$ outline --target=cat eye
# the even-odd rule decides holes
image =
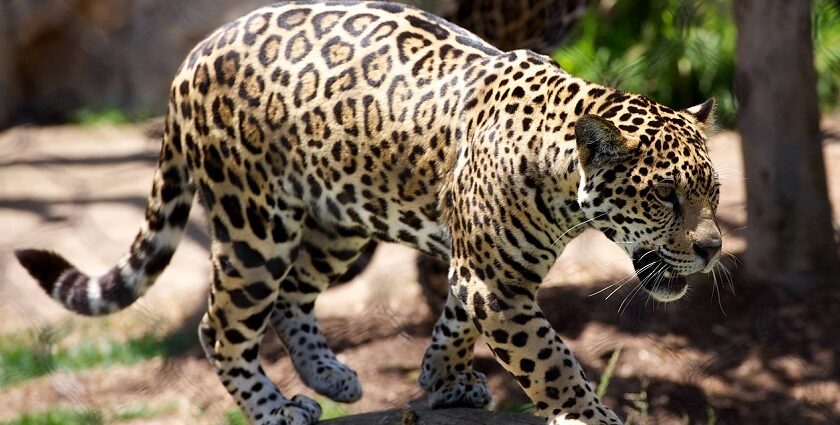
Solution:
[[[678,202],[679,202],[676,190],[673,184],[665,183],[655,186],[654,191],[655,196],[664,204],[669,208],[674,209],[678,206]]]

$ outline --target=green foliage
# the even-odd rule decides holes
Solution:
[[[14,420],[0,423],[0,425],[99,425],[105,423],[104,419],[100,413],[95,411],[58,409],[36,413],[28,413],[21,416]]]
[[[57,347],[58,343],[70,333],[66,330],[59,331],[48,329],[36,335],[33,333],[5,336],[0,341],[0,388],[32,378],[48,374],[54,370],[76,370],[115,365],[136,363],[152,357],[165,355],[167,351],[163,343],[155,336],[150,334],[123,342],[117,342],[94,339],[87,339],[70,347]]]
[[[317,401],[322,409],[322,414],[320,420],[334,419],[346,416],[350,413],[346,405],[338,403],[328,399],[323,399],[319,398]]]
[[[621,343],[615,350],[612,354],[608,362],[600,379],[596,392],[597,398],[603,399],[605,395],[619,358],[621,354],[622,348]]]
[[[731,0],[603,0],[588,11],[568,44],[556,52],[554,57],[568,72],[587,80],[646,95],[661,103],[677,108],[685,108],[699,103],[714,96],[718,103],[717,117],[720,124],[727,127],[734,126],[737,107],[732,89],[735,72],[735,45],[737,34],[734,22]],[[836,106],[840,87],[840,2],[833,0],[816,0],[814,8],[815,63],[819,78],[818,87],[821,105],[825,109]]]
[[[94,126],[107,125],[126,124],[139,122],[151,118],[155,111],[145,110],[128,110],[115,107],[94,108],[84,107],[70,113],[70,121],[85,126]]]
[[[87,126],[92,126],[112,124],[124,124],[132,122],[132,120],[127,113],[120,109],[115,107],[100,109],[82,108],[71,113],[71,121]]]
[[[139,419],[147,419],[152,418],[173,410],[173,405],[165,405],[159,408],[150,408],[144,405],[140,405],[121,410],[106,417],[100,412],[93,410],[58,409],[49,410],[35,413],[26,413],[14,420],[4,422],[0,422],[0,425],[98,425],[108,423],[116,423],[127,422]]]
[[[111,423],[128,422],[140,419],[148,419],[158,417],[175,411],[178,407],[173,403],[164,403],[164,404],[151,407],[143,404],[121,408],[110,414],[107,422]]]
[[[316,401],[318,402],[322,410],[321,421],[343,417],[349,415],[350,413],[346,405],[340,404],[327,399],[319,398]],[[231,409],[224,412],[224,425],[247,425],[248,423],[247,419],[239,409]]]
[[[815,66],[817,73],[817,90],[823,110],[837,106],[840,101],[840,0],[817,0],[814,5],[813,20],[813,36],[815,52]]]
[[[632,404],[626,410],[626,416],[625,425],[634,425],[638,424],[643,425],[650,423],[649,418],[649,409],[650,407],[648,393],[648,381],[646,377],[641,380],[641,387],[639,393],[629,394],[630,393],[624,395],[625,400],[629,401]]]
[[[231,409],[224,412],[225,419],[223,423],[225,425],[248,425],[247,419],[242,412],[238,409]]]

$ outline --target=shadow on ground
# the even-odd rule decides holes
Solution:
[[[840,296],[837,292],[813,294],[806,299],[780,294],[759,283],[737,280],[735,294],[725,292],[720,299],[709,300],[708,295],[698,294],[676,306],[656,306],[645,302],[645,296],[637,296],[622,315],[617,312],[628,290],[605,301],[605,295],[589,296],[608,285],[576,286],[546,288],[541,294],[541,303],[549,319],[576,351],[591,381],[598,382],[610,356],[618,344],[624,346],[606,394],[607,402],[627,416],[631,411],[638,419],[647,404],[649,424],[687,423],[692,424],[840,424],[840,366],[837,362],[840,342],[836,335],[840,325]],[[500,403],[512,405],[526,401],[510,379]],[[492,358],[478,362],[477,368],[503,373]],[[646,402],[639,405],[638,394],[646,392]]]

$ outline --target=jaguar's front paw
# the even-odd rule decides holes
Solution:
[[[273,425],[312,425],[318,422],[322,412],[318,403],[307,397],[300,395],[296,395],[292,399],[285,402],[271,414]]]
[[[312,362],[304,367],[298,367],[299,374],[306,384],[311,388],[334,401],[346,403],[354,402],[361,398],[362,394],[362,388],[356,372],[333,357]]]
[[[457,407],[483,408],[489,404],[492,398],[489,390],[487,386],[485,375],[479,372],[472,371],[468,372],[457,373],[446,377],[431,381],[427,380],[427,384],[423,385],[429,394],[429,403],[432,408]]]

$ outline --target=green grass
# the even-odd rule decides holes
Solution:
[[[7,336],[0,339],[0,388],[48,374],[55,370],[81,370],[96,367],[107,367],[115,365],[137,363],[153,357],[163,356],[167,354],[166,346],[158,337],[148,334],[123,342],[118,342],[100,339],[86,339],[79,343],[68,347],[57,345],[60,341],[68,335],[67,331],[55,331],[47,330],[38,334],[30,333]]]
[[[600,379],[599,384],[596,391],[596,394],[599,399],[603,399],[607,389],[618,360],[620,356],[622,348],[620,344],[612,354],[609,360]]]
[[[525,412],[530,412],[534,410],[535,406],[534,404],[529,402],[524,403],[518,402],[513,403],[504,403],[497,406],[497,410],[501,411],[510,412],[520,413]]]
[[[106,423],[100,412],[85,410],[58,409],[49,411],[29,414],[25,414],[14,420],[5,422],[0,422],[0,425],[98,425]]]
[[[242,412],[238,409],[231,409],[224,412],[225,419],[223,423],[225,425],[248,425],[248,421]]]
[[[87,126],[93,126],[111,124],[125,124],[134,121],[128,114],[121,109],[114,107],[100,109],[84,108],[72,112],[70,118],[72,122]]]
[[[69,121],[75,123],[86,126],[112,125],[134,123],[142,121],[152,117],[155,111],[139,110],[128,110],[113,106],[109,107],[96,108],[84,107],[71,112],[69,115]]]
[[[650,423],[649,414],[648,379],[644,378],[641,381],[641,387],[639,393],[624,394],[624,399],[628,401],[633,405],[628,410],[625,425],[645,425]]]
[[[346,405],[340,404],[327,399],[319,398],[316,400],[322,408],[322,414],[320,420],[321,421],[343,417],[351,414]],[[235,408],[225,411],[223,425],[248,425],[248,421],[242,412],[238,409]]]
[[[145,405],[138,405],[122,409],[105,417],[101,412],[93,410],[56,409],[33,413],[26,413],[13,420],[0,423],[0,425],[95,425],[126,422],[138,419],[146,419],[153,418],[174,410],[174,405],[164,405],[160,407],[151,408]]]
[[[347,406],[343,404],[337,403],[327,399],[317,399],[316,401],[319,403],[322,409],[322,415],[320,420],[334,419],[346,416],[350,414],[350,412]]]
[[[109,415],[108,423],[125,422],[140,419],[149,419],[173,412],[173,411],[177,410],[177,406],[173,403],[152,407],[145,405],[139,405],[122,408]]]

